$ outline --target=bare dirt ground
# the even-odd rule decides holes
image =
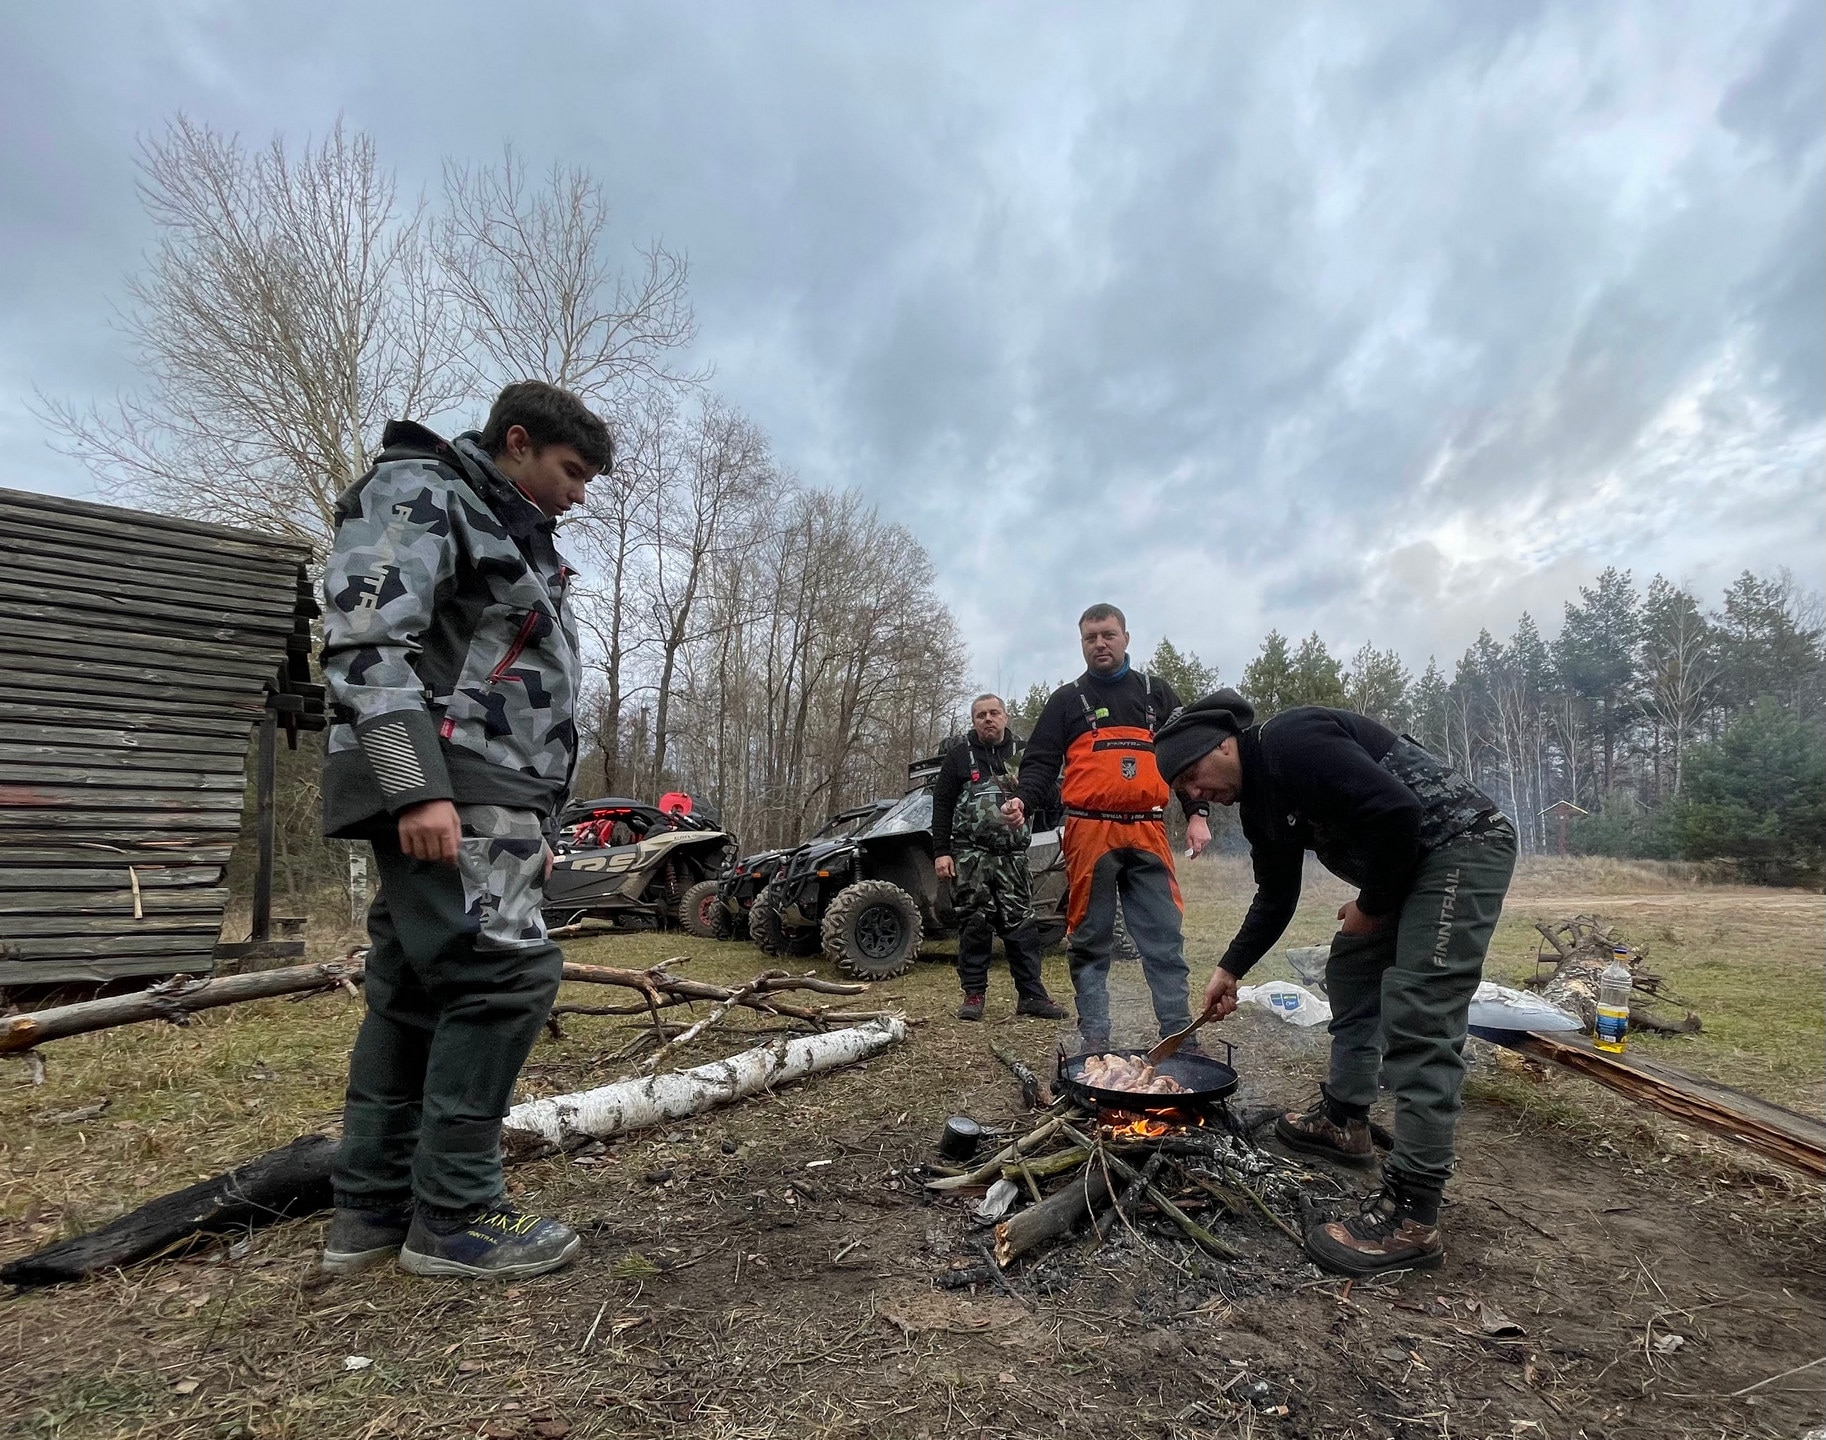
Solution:
[[[1014,1018],[1004,974],[996,975],[987,1024],[953,1021],[954,979],[941,962],[877,989],[923,1021],[908,1044],[863,1065],[588,1155],[526,1164],[509,1172],[518,1199],[581,1223],[590,1248],[570,1272],[500,1289],[434,1284],[389,1271],[324,1284],[311,1269],[324,1221],[298,1221],[207,1252],[0,1302],[0,1433],[38,1437],[707,1436],[1427,1437],[1796,1437],[1826,1417],[1822,1368],[1826,1306],[1819,1188],[1643,1116],[1570,1076],[1542,1083],[1483,1059],[1470,1084],[1443,1271],[1352,1288],[1317,1274],[1290,1241],[1259,1219],[1220,1222],[1247,1260],[1225,1267],[1135,1245],[1069,1246],[1016,1265],[1011,1290],[943,1291],[933,1282],[984,1241],[957,1200],[930,1200],[915,1176],[948,1113],[1021,1124],[1014,1083],[986,1051],[992,1037],[1045,1064],[1055,1028]],[[332,998],[217,1012],[186,1030],[145,1026],[47,1046],[48,1083],[32,1087],[21,1064],[0,1073],[0,1256],[20,1254],[332,1119],[356,1005]],[[1493,974],[1527,971],[1532,918],[1594,909],[1639,927],[1677,988],[1704,994],[1705,1035],[1658,1042],[1657,1054],[1807,1109],[1819,1105],[1822,897],[1789,892],[1706,890],[1589,868],[1522,878],[1492,957]],[[1321,1069],[1324,1039],[1247,1007],[1226,1029],[1246,1082],[1241,1104],[1305,1102]],[[522,1089],[542,1095],[604,1082],[620,1068],[602,1058],[627,1037],[604,1020],[574,1019],[536,1051]],[[1240,867],[1227,861],[1189,867],[1188,931],[1195,975],[1209,968],[1248,896]],[[756,951],[665,936],[587,941],[573,958],[638,965],[689,949],[704,978],[747,977],[766,966]],[[1337,895],[1316,884],[1287,944],[1322,942]],[[693,1059],[739,1048],[728,1030],[710,1036]],[[1520,1325],[1523,1335],[1487,1335],[1491,1311]],[[1140,974],[1117,967],[1135,1015]],[[1061,957],[1047,968],[1056,994],[1070,990]]]

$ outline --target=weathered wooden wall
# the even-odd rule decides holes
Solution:
[[[288,730],[322,728],[322,689],[310,681],[311,620],[317,613],[304,545],[250,532],[0,488],[0,985],[210,971],[226,900],[225,867],[241,824],[246,760],[254,727],[270,709]]]

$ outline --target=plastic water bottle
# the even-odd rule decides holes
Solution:
[[[1593,1042],[1597,1049],[1611,1053],[1622,1053],[1625,1049],[1633,975],[1626,962],[1629,951],[1613,946],[1613,959],[1600,975],[1600,985],[1593,1030]]]

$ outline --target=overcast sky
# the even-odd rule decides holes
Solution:
[[[136,384],[109,312],[150,238],[134,192],[133,145],[178,110],[256,141],[348,123],[372,131],[408,189],[435,188],[442,156],[491,159],[509,139],[531,159],[587,163],[606,181],[626,243],[658,237],[690,254],[702,357],[807,482],[858,486],[927,544],[985,684],[1059,678],[1078,669],[1072,619],[1092,599],[1123,605],[1140,648],[1166,633],[1236,679],[1267,627],[1451,658],[1486,624],[1504,635],[1525,606],[1553,633],[1562,602],[1609,563],[1690,580],[1711,598],[1738,569],[1789,565],[1815,585],[1826,549],[1826,6],[1802,3],[1101,4],[308,4],[61,2],[0,13],[0,484],[85,494],[88,476],[49,449],[30,409],[34,390],[80,402]]]

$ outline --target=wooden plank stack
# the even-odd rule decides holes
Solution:
[[[323,689],[311,681],[312,621],[318,613],[308,569],[312,553],[304,544],[251,532],[0,488],[0,985],[109,980],[124,976],[210,972],[227,898],[225,866],[241,826],[247,753],[254,727],[271,711],[289,735],[323,726]]]

